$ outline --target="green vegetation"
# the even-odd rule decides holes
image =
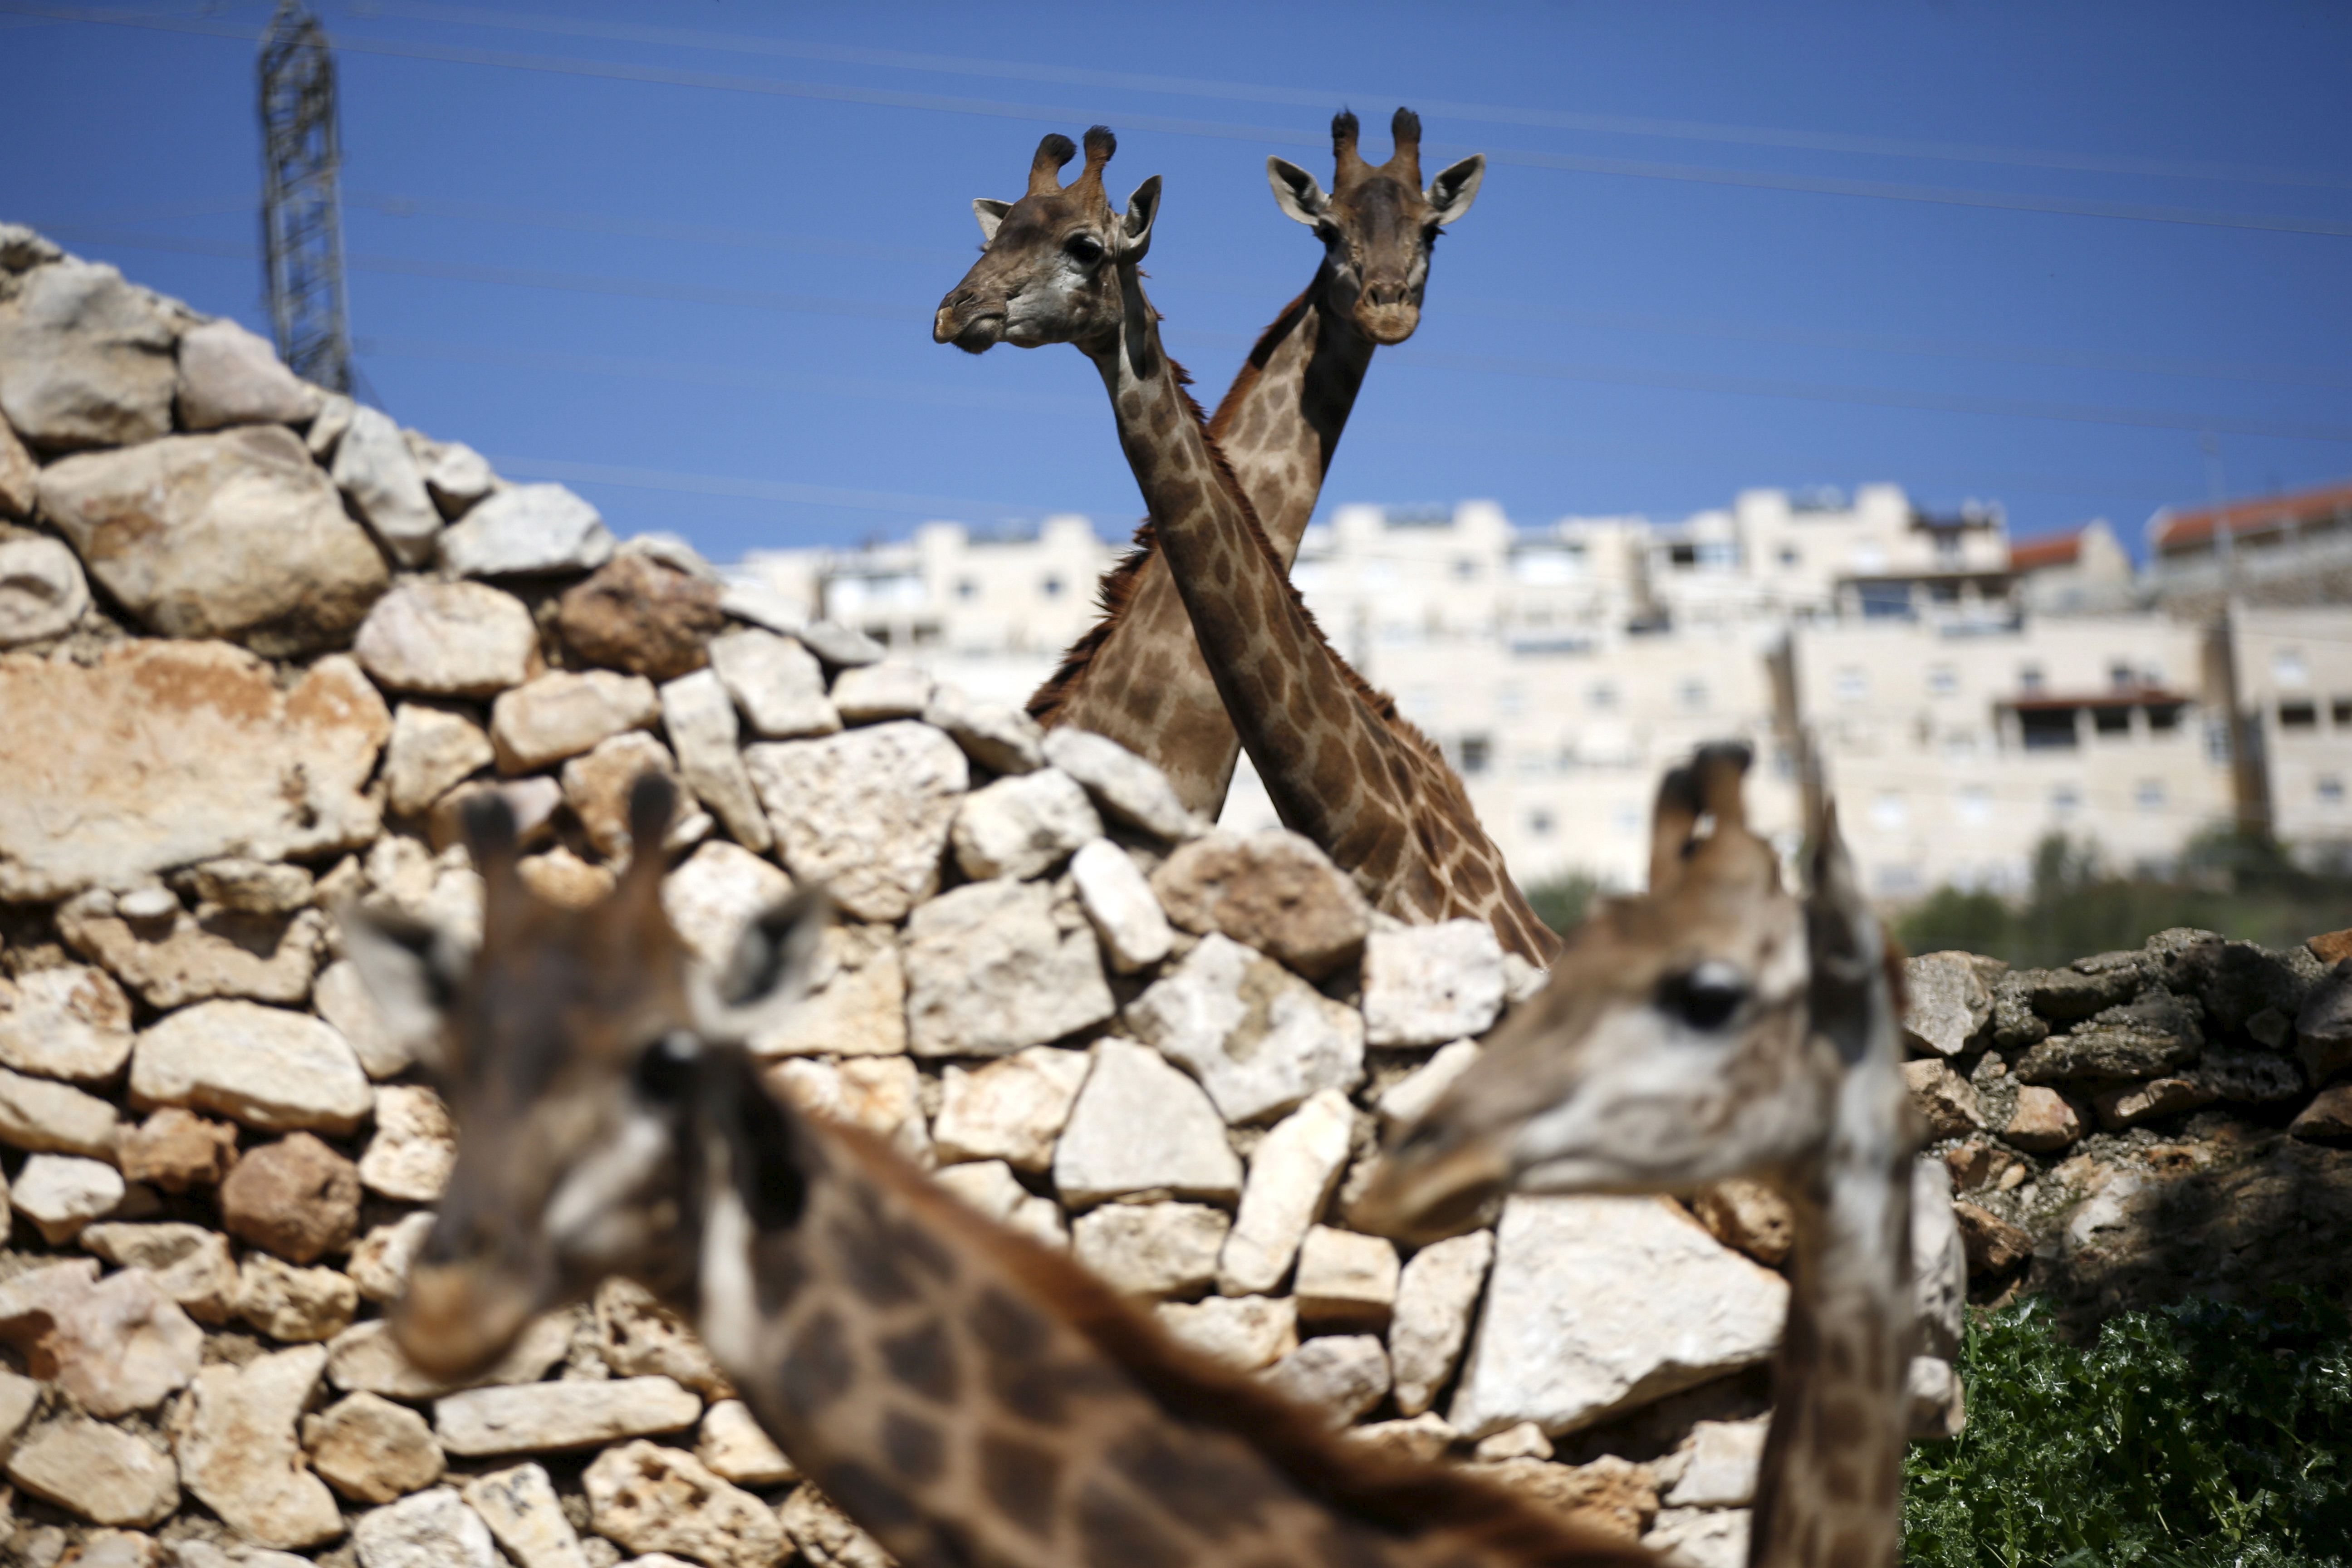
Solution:
[[[1994,956],[2017,965],[2050,967],[2100,952],[2139,947],[2153,932],[2186,925],[2277,947],[2352,924],[2352,875],[2343,869],[2323,872],[2297,867],[2266,837],[2225,831],[2194,840],[2169,878],[2116,876],[2105,868],[2095,847],[2053,834],[2036,850],[2031,892],[2020,902],[1989,892],[1941,888],[1895,921],[1897,936],[1911,953],[1956,949]]]
[[[1557,933],[1565,934],[1582,921],[1602,885],[1597,879],[1582,873],[1573,873],[1528,887],[1523,890],[1536,914]]]
[[[2315,1292],[2282,1294],[2259,1310],[2200,1300],[2114,1317],[2087,1347],[2064,1343],[2038,1299],[1974,1319],[1958,1361],[1969,1400],[1967,1430],[1949,1443],[1914,1447],[1906,1464],[1906,1568],[2343,1568],[2352,1554],[2352,1320]]]

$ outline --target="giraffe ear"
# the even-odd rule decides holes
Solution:
[[[747,925],[723,971],[697,975],[692,983],[698,1026],[706,1037],[744,1042],[779,1024],[807,992],[816,976],[819,944],[830,920],[830,905],[821,893],[804,889],[763,911]]]
[[[432,1068],[447,1077],[460,1073],[466,1065],[456,1058],[452,1041],[442,1027],[470,967],[472,955],[459,932],[423,921],[370,911],[352,901],[334,911],[344,950],[382,1020],[385,1033]]]
[[[1129,264],[1139,262],[1148,251],[1160,195],[1161,179],[1155,175],[1146,180],[1130,197],[1120,229],[1118,260]]]
[[[1433,222],[1442,226],[1453,223],[1468,212],[1482,183],[1486,161],[1483,154],[1475,154],[1443,170],[1431,183],[1424,197],[1433,210]]]
[[[1014,204],[998,199],[982,197],[972,199],[971,205],[974,215],[983,234],[983,242],[992,241],[1003,221]]]
[[[1267,157],[1268,178],[1277,207],[1295,221],[1315,227],[1328,212],[1330,200],[1309,172],[1277,156]]]

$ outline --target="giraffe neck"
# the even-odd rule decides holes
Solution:
[[[1901,1464],[1907,1436],[1906,1379],[1914,1311],[1910,1266],[1910,1161],[1903,1129],[1901,1080],[1891,1051],[1874,1051],[1844,1074],[1838,1085],[1833,1126],[1822,1154],[1783,1180],[1795,1216],[1788,1320],[1774,1365],[1774,1408],[1760,1468],[1749,1551],[1751,1568],[1815,1568],[1823,1563],[1892,1568],[1899,1555]]]
[[[1392,1564],[1394,1568],[1527,1568],[1648,1563],[1637,1547],[1556,1521],[1449,1469],[1389,1465],[1345,1454],[1298,1412],[1243,1376],[1192,1360],[1067,1258],[985,1224],[874,1140],[806,1121],[772,1100],[741,1051],[707,1050],[698,1132],[703,1142],[695,1283],[671,1292],[762,1423],[814,1483],[908,1568],[1088,1568],[1108,1563],[1158,1568],[1209,1568],[1234,1563]]]
[[[1222,811],[1241,746],[1150,523],[1144,524],[1131,551],[1101,584],[1104,616],[1067,651],[1056,671],[1029,701],[1030,712],[1047,726],[1067,724],[1104,733],[1160,765],[1187,806],[1213,819]],[[1328,264],[1261,336],[1217,409],[1211,430],[1258,518],[1275,558],[1286,573],[1294,561],[1339,440],[1372,356],[1373,344],[1327,306]]]
[[[1459,781],[1429,744],[1332,649],[1284,573],[1160,342],[1157,318],[1132,268],[1121,268],[1124,310],[1120,330],[1083,346],[1097,366],[1112,402],[1121,441],[1219,697],[1284,823],[1314,841],[1355,879],[1375,907],[1417,924],[1465,916],[1490,922],[1503,946],[1541,964],[1558,952],[1558,939],[1532,914],[1477,820]]]

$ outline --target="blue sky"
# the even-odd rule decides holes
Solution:
[[[1213,399],[1259,329],[1312,275],[1317,242],[1274,208],[1261,169],[1275,152],[1328,175],[1329,113],[1354,106],[1377,159],[1395,104],[1421,110],[1427,171],[1475,149],[1492,160],[1478,204],[1439,247],[1420,334],[1376,361],[1323,499],[1419,504],[1491,496],[1524,524],[1570,513],[1679,516],[1748,487],[1901,482],[1930,506],[1998,498],[2022,535],[2108,516],[2132,542],[2155,507],[2352,475],[2352,13],[2334,5],[785,5],[731,0],[507,0],[507,5],[352,0],[318,6],[340,52],[351,306],[366,385],[404,423],[474,444],[511,476],[565,478],[623,531],[675,529],[720,560],[748,550],[899,534],[928,516],[995,526],[1074,510],[1120,531],[1140,511],[1094,372],[1066,347],[971,358],[929,341],[929,313],[973,255],[972,195],[1016,195],[1036,138],[1103,120],[1121,131],[1114,192],[1160,173],[1168,187],[1149,268],[1172,346]],[[0,216],[34,221],[152,287],[260,328],[254,57],[268,4],[0,2],[16,154],[0,167]]]

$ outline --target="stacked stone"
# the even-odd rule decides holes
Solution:
[[[674,539],[613,540],[592,506],[556,485],[509,485],[467,447],[434,441],[291,377],[262,341],[0,226],[0,1557],[37,1565],[520,1564],[530,1568],[876,1564],[879,1553],[765,1439],[693,1337],[625,1284],[540,1322],[474,1387],[436,1384],[399,1357],[382,1323],[455,1157],[449,1119],[402,1029],[374,1012],[342,952],[334,911],[351,902],[478,933],[481,889],[457,834],[464,802],[498,791],[520,820],[526,881],[550,900],[593,901],[637,852],[666,858],[665,906],[698,954],[719,958],[751,914],[803,882],[824,886],[838,910],[808,1003],[758,1050],[777,1089],[809,1110],[877,1131],[981,1211],[1076,1255],[1195,1344],[1323,1407],[1361,1440],[1474,1465],[1564,1510],[1707,1562],[1737,1560],[1760,1431],[1759,1376],[1787,1298],[1748,1203],[1724,1197],[1709,1231],[1664,1201],[1517,1199],[1492,1229],[1407,1254],[1339,1220],[1381,1129],[1428,1103],[1537,976],[1475,921],[1410,930],[1384,918],[1305,839],[1210,832],[1139,757],[936,684],[860,636],[724,579]],[[623,796],[647,768],[680,782],[680,807],[658,847],[629,843]]]
[[[1969,953],[1939,952],[1908,960],[1907,1080],[1960,1199],[1955,1205],[1977,1299],[2001,1300],[2021,1289],[2052,1292],[2099,1313],[2198,1289],[2252,1294],[2273,1280],[2346,1288],[2352,1272],[2341,1248],[2317,1242],[2352,1222],[2352,931],[2279,951],[2183,928],[2157,933],[2140,951],[2102,953],[2055,970],[2017,970]]]

